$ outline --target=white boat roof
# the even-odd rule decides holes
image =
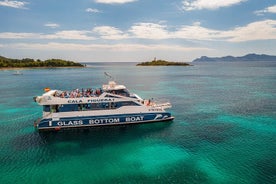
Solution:
[[[127,88],[123,85],[119,85],[115,83],[117,82],[113,81],[108,81],[110,82],[106,85],[103,85],[102,87],[104,91],[114,90],[118,90],[125,89]]]
[[[46,92],[41,96],[53,96],[56,92],[58,90],[50,90]]]

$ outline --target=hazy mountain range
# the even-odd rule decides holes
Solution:
[[[201,56],[201,57],[194,60],[192,61],[195,62],[227,62],[244,61],[276,61],[276,56],[261,54],[256,54],[252,53],[254,54],[248,54],[244,56],[235,57],[233,56],[215,57],[213,57]]]

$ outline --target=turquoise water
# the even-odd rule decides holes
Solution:
[[[130,63],[103,63],[91,64],[88,68],[74,69],[30,69],[22,70],[23,75],[18,76],[12,75],[12,70],[0,70],[0,180],[0,184],[13,183],[126,183],[189,183],[219,184],[223,183],[252,184],[257,183],[264,184],[276,183],[276,63],[258,62],[251,63],[239,62],[237,63],[198,63],[191,67],[138,67]],[[98,87],[107,82],[103,72],[111,73],[119,82],[124,84],[132,91],[145,98],[168,99],[174,107],[170,111],[176,119],[172,122],[149,124],[121,127],[98,128],[87,131],[73,131],[54,133],[40,134],[33,129],[33,121],[41,116],[41,107],[33,102],[32,97],[43,93],[43,88],[64,89],[68,90],[76,88]]]

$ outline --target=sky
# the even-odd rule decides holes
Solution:
[[[217,57],[230,55],[235,56],[242,56],[249,53],[276,55],[276,0],[270,0],[23,0],[0,0],[0,55],[5,57],[23,59],[21,58],[46,59],[57,58],[82,62],[141,62],[153,60],[154,58],[180,62],[189,62],[201,56]]]

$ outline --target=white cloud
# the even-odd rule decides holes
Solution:
[[[137,23],[132,26],[127,30],[123,31],[117,28],[109,26],[102,26],[96,27],[90,31],[86,30],[67,30],[56,32],[52,34],[32,33],[18,33],[6,32],[0,33],[0,39],[46,39],[44,40],[51,39],[80,40],[117,40],[128,39],[128,41],[135,39],[160,40],[171,39],[195,40],[204,41],[214,41],[237,42],[242,42],[258,40],[269,40],[276,39],[276,20],[271,20],[266,20],[253,22],[247,25],[238,27],[232,29],[226,30],[219,30],[207,28],[202,26],[200,22],[196,22],[191,25],[184,25],[174,30],[169,30],[167,26],[163,24],[149,23]]]
[[[175,38],[179,38],[191,40],[216,40],[225,39],[225,36],[221,35],[222,31],[205,28],[197,24],[190,26],[184,26],[179,29],[173,33],[174,37]]]
[[[121,4],[133,2],[138,1],[136,0],[95,0],[96,3],[113,4]]]
[[[60,31],[53,34],[46,35],[42,35],[42,38],[49,39],[60,39],[77,40],[94,40],[95,38],[91,36],[89,36],[90,31],[86,31],[70,30],[66,30],[64,31]]]
[[[169,32],[165,29],[168,28],[164,25],[152,23],[138,23],[136,24],[130,28],[129,32],[133,34],[133,37],[137,38],[150,39],[167,39],[171,37]]]
[[[173,45],[151,44],[99,44],[85,44],[67,43],[63,43],[51,42],[43,44],[39,43],[23,43],[7,44],[3,45],[8,48],[18,49],[29,50],[53,50],[58,51],[56,50],[71,51],[105,51],[103,52],[110,51],[121,51],[119,52],[128,51],[142,51],[146,50],[151,51],[155,51],[159,50],[164,51],[195,51],[212,50],[208,48],[198,47],[188,47],[177,45]]]
[[[24,6],[30,3],[27,2],[21,1],[15,1],[7,0],[3,0],[5,1],[0,1],[0,6],[4,6],[9,7],[23,9],[28,9]]]
[[[88,31],[67,30],[68,31],[61,31],[51,34],[32,33],[18,33],[6,32],[0,33],[0,39],[59,39],[76,40],[91,40],[95,39],[94,37],[90,36],[89,35],[90,32]]]
[[[196,25],[188,26],[184,26],[178,30],[173,33],[173,37],[178,38],[194,40],[200,40],[219,41],[236,42],[240,42],[260,40],[267,40],[276,39],[276,20],[263,20],[265,21],[261,21],[253,22],[247,25],[243,26],[237,27],[231,30],[216,30],[203,27],[197,24]]]
[[[267,8],[266,7],[266,11],[270,13],[276,13],[276,5],[272,6],[271,6]]]
[[[122,31],[114,27],[108,26],[98,26],[100,27],[95,27],[92,31],[100,35],[101,38],[106,39],[110,39],[115,40],[128,38],[129,36]]]
[[[272,6],[266,8],[262,10],[255,11],[255,14],[260,15],[264,15],[266,13],[276,13],[276,5]]]
[[[44,26],[52,28],[56,28],[60,26],[59,24],[53,23],[48,23],[44,24]]]
[[[4,32],[0,33],[0,39],[29,39],[36,38],[40,37],[40,34],[34,33],[17,33],[7,32]]]
[[[217,9],[222,7],[226,7],[241,3],[248,0],[183,0],[182,5],[183,3],[183,9],[187,11],[195,10],[208,9]]]
[[[84,11],[91,13],[101,13],[101,11],[97,9],[92,8],[88,8]]]
[[[254,40],[269,40],[276,39],[276,20],[263,20],[265,21],[260,21],[251,23],[243,27],[238,27],[232,30],[226,31],[220,34],[230,38],[226,40],[228,41],[237,42],[251,41]]]
[[[276,20],[265,20],[261,21],[253,22],[247,25],[238,27],[228,30],[220,30],[212,29],[201,26],[201,22],[196,22],[192,25],[185,25],[181,27],[174,31],[169,31],[167,26],[158,24],[150,23],[138,23],[131,27],[128,32],[133,34],[129,36],[133,38],[154,39],[174,39],[197,40],[218,41],[237,42],[241,42],[259,40],[265,40],[276,39]]]

